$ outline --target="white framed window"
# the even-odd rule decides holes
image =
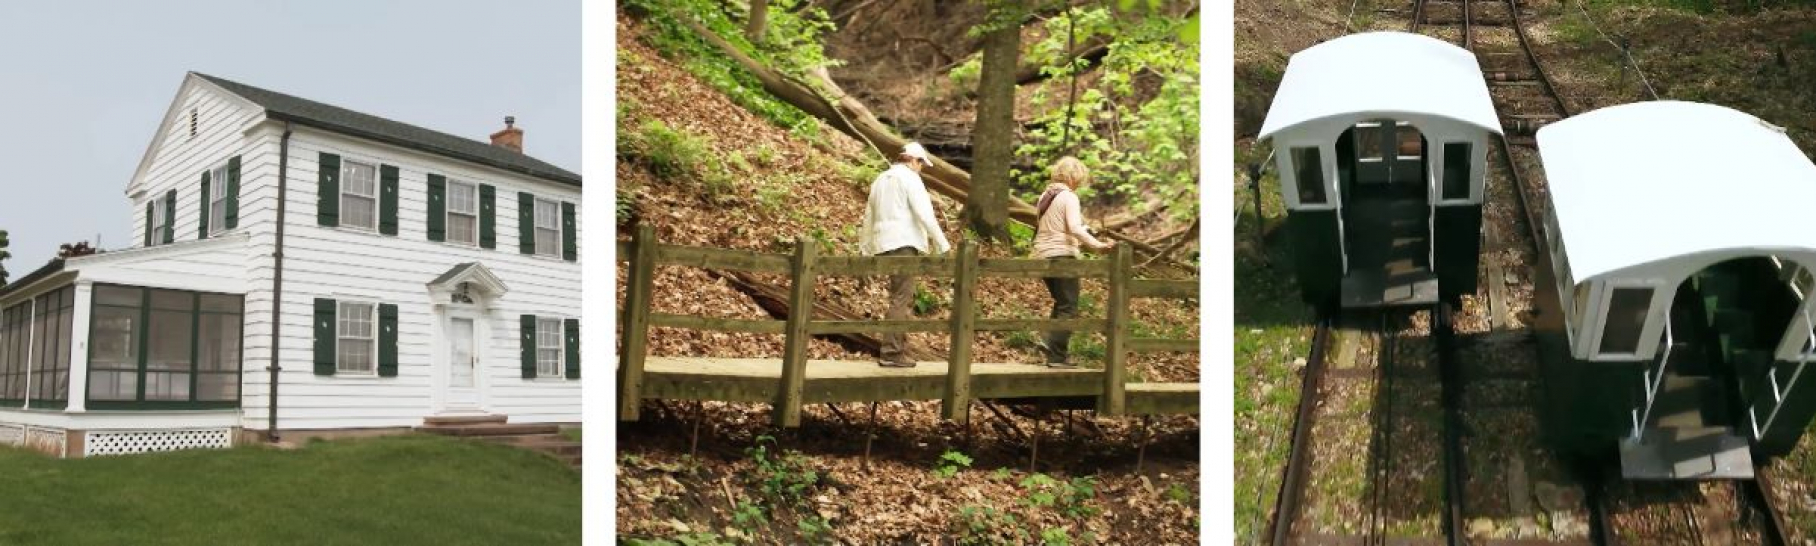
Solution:
[[[448,242],[469,245],[476,245],[478,240],[478,214],[479,202],[476,184],[449,180],[447,185],[446,238]]]
[[[1621,286],[1609,286],[1603,297],[1600,332],[1597,338],[1595,353],[1597,357],[1633,357],[1643,354],[1642,343],[1652,305],[1655,290],[1652,286],[1641,285]]]
[[[536,199],[534,215],[535,255],[559,256],[561,251],[560,205],[556,201],[540,199]]]
[[[336,373],[376,375],[376,305],[372,303],[340,301],[338,305],[337,316],[337,340]]]
[[[1383,125],[1378,122],[1363,122],[1355,124],[1352,136],[1355,145],[1357,161],[1362,162],[1379,162],[1384,160],[1386,154],[1383,149]]]
[[[211,171],[210,195],[205,197],[209,200],[209,235],[215,235],[226,231],[226,205],[228,193],[228,170],[226,165],[222,164]]]
[[[170,228],[167,221],[171,216],[167,208],[167,203],[162,197],[153,197],[150,216],[147,220],[151,227],[151,233],[150,246],[166,244],[165,237],[166,230]]]
[[[1423,155],[1423,138],[1418,129],[1412,126],[1409,122],[1399,121],[1396,125],[1395,133],[1396,151],[1396,158],[1402,160],[1419,160]]]
[[[340,225],[367,230],[377,230],[377,167],[373,164],[347,160],[342,162],[340,209]]]
[[[562,378],[564,370],[563,366],[564,348],[563,342],[564,332],[561,319],[546,319],[538,318],[537,323],[537,378]]]

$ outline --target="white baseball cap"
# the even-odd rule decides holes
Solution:
[[[933,165],[925,148],[919,143],[910,141],[903,148],[902,154],[916,159],[927,165]]]

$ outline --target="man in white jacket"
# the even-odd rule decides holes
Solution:
[[[932,163],[926,151],[919,143],[909,142],[897,157],[897,161],[871,184],[860,234],[860,252],[874,256],[917,256],[927,253],[930,239],[934,244],[934,254],[948,253],[950,246],[940,226],[927,191],[919,173]],[[889,285],[889,305],[885,319],[897,320],[910,318],[910,309],[915,293],[915,279],[907,275],[891,275]],[[906,356],[907,338],[905,333],[888,333],[883,335],[878,365],[889,367],[913,367],[916,363]]]

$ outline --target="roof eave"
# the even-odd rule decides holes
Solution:
[[[577,177],[570,177],[528,169],[472,155],[462,154],[411,140],[393,137],[339,124],[330,123],[307,117],[294,115],[266,108],[265,112],[269,119],[284,121],[375,141],[487,166],[575,187],[581,187],[581,179]]]

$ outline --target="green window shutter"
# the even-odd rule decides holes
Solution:
[[[445,241],[446,205],[445,201],[446,189],[446,179],[444,175],[428,174],[427,238],[431,241]]]
[[[496,191],[494,186],[481,184],[479,188],[479,231],[480,247],[487,249],[496,249],[495,209]]]
[[[199,214],[197,238],[204,239],[208,238],[210,206],[210,172],[205,170],[201,174],[199,205]]]
[[[379,304],[378,361],[377,370],[380,377],[396,377],[398,370],[398,307],[393,304]]]
[[[318,163],[318,225],[328,227],[338,227],[340,189],[339,178],[341,163],[341,159],[338,155],[326,153],[320,153]]]
[[[237,225],[239,208],[238,203],[240,191],[241,173],[241,156],[235,156],[229,159],[227,167],[226,194],[223,201],[225,229],[236,229]]]
[[[565,360],[565,376],[569,379],[580,379],[579,334],[579,320],[570,318],[564,321],[566,355]]]
[[[577,222],[575,205],[570,202],[562,202],[561,207],[561,220],[562,254],[563,259],[567,261],[577,261]]]
[[[397,167],[389,165],[381,165],[379,174],[380,180],[380,194],[379,205],[380,209],[379,230],[382,235],[398,235],[399,172]]]
[[[536,315],[521,315],[520,333],[521,361],[521,378],[526,379],[533,379],[537,377]]]
[[[146,204],[145,222],[144,226],[143,247],[149,247],[153,245],[153,229],[155,222],[153,216],[155,212],[154,204],[148,200]]]
[[[535,254],[534,219],[534,208],[535,200],[532,194],[525,192],[520,192],[518,196],[519,204],[519,245],[521,254]]]
[[[336,321],[337,303],[334,299],[316,298],[314,302],[314,375],[334,375],[336,371],[336,341],[337,325]]]
[[[168,244],[174,242],[174,234],[175,236],[174,224],[176,204],[176,189],[167,190],[165,197],[165,223],[162,236],[164,244]]]

